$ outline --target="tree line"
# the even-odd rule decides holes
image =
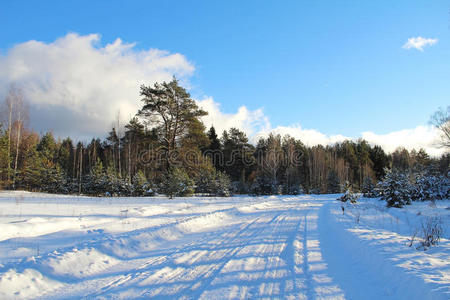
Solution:
[[[346,141],[332,145],[308,147],[301,141],[292,137],[271,134],[252,145],[243,130],[232,128],[218,135],[214,127],[205,128],[200,118],[208,113],[198,107],[187,91],[174,79],[169,82],[157,83],[152,86],[141,86],[140,91],[142,106],[135,116],[122,128],[118,117],[111,130],[104,139],[94,138],[89,143],[75,142],[70,138],[56,139],[50,131],[41,136],[28,127],[26,106],[21,90],[13,85],[3,104],[0,127],[0,187],[6,189],[19,189],[57,193],[71,193],[96,195],[143,196],[158,192],[173,196],[196,194],[226,196],[234,193],[268,194],[341,193],[344,182],[350,183],[354,190],[361,190],[368,179],[376,183],[385,176],[388,169],[407,171],[411,170],[432,169],[441,174],[447,174],[449,170],[450,155],[446,154],[439,158],[432,158],[422,149],[418,151],[400,148],[391,154],[386,153],[380,146],[370,144],[364,140]]]

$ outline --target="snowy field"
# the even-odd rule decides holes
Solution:
[[[94,198],[50,195],[21,192],[0,192],[0,299],[131,299],[135,298],[184,299],[241,299],[264,298],[301,299],[450,299],[450,201],[439,201],[434,208],[429,202],[417,203],[403,209],[385,208],[384,203],[377,200],[361,199],[358,205],[346,205],[344,213],[335,195],[320,195],[216,198],[180,198],[169,200],[164,197],[142,198]],[[419,244],[417,238],[409,248],[411,237],[426,220],[437,215],[444,230],[443,237],[438,245],[425,251],[415,249]]]

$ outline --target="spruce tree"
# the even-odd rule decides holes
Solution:
[[[377,197],[377,194],[375,189],[376,187],[372,180],[373,179],[369,177],[365,177],[363,182],[362,189],[363,196],[369,198],[373,198]]]
[[[135,175],[132,180],[133,188],[133,195],[136,196],[150,196],[154,195],[154,191],[147,179],[144,173],[140,170],[135,174]]]
[[[387,207],[398,207],[398,208],[411,203],[411,200],[413,192],[413,187],[409,181],[408,176],[404,173],[397,170],[390,171],[386,171],[386,175],[382,182],[379,183],[380,192],[382,200],[386,201]]]
[[[161,185],[161,192],[167,195],[171,200],[175,196],[191,196],[194,192],[194,182],[183,169],[179,168],[171,168],[167,173]]]
[[[327,193],[331,194],[340,193],[341,191],[340,181],[338,176],[336,172],[334,170],[330,170],[327,177]]]

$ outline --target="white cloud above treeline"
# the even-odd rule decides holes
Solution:
[[[427,46],[431,46],[437,43],[438,41],[438,39],[429,38],[425,38],[418,36],[420,37],[415,37],[409,38],[407,42],[403,45],[403,48],[408,50],[411,49],[416,49],[420,51],[423,51],[423,48]]]
[[[14,82],[22,88],[31,106],[32,120],[42,131],[52,129],[57,135],[72,135],[83,136],[102,135],[109,129],[118,112],[124,119],[134,115],[140,107],[139,86],[143,84],[149,84],[159,81],[169,80],[175,75],[182,78],[191,75],[195,68],[183,55],[155,49],[137,50],[134,44],[124,43],[118,38],[112,43],[101,47],[99,34],[82,35],[71,33],[51,43],[32,41],[25,42],[12,47],[5,55],[0,57],[0,91],[4,95],[10,83]]]
[[[40,131],[52,130],[59,137],[70,136],[83,139],[95,137],[103,137],[111,127],[119,110],[124,122],[135,114],[141,106],[138,86],[142,84],[149,85],[155,82],[170,81],[173,75],[181,79],[184,86],[188,85],[190,76],[194,73],[195,67],[184,55],[156,49],[138,50],[136,45],[117,39],[112,43],[102,46],[99,34],[81,35],[71,33],[50,43],[31,41],[17,44],[0,58],[0,97],[4,97],[10,84],[14,83],[22,87],[26,97],[30,104],[32,126]],[[340,135],[326,135],[315,129],[306,129],[298,125],[273,127],[263,109],[251,110],[242,105],[235,113],[223,113],[219,103],[209,96],[196,102],[210,114],[202,119],[207,127],[214,125],[219,135],[222,131],[232,127],[239,128],[248,134],[251,141],[256,142],[259,137],[266,136],[271,132],[290,135],[310,146],[319,144],[328,145],[348,139],[356,139],[360,137],[348,137]],[[443,150],[435,147],[434,143],[438,136],[437,130],[424,126],[384,134],[365,132],[360,136],[371,143],[381,145],[388,153],[400,146],[410,149],[425,148],[430,154],[439,155]],[[410,42],[424,48],[416,40]]]

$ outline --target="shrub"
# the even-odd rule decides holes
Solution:
[[[443,233],[442,220],[438,217],[429,217],[424,221],[422,223],[420,233],[422,239],[418,248],[418,249],[422,249],[426,250],[430,247],[438,244]]]

